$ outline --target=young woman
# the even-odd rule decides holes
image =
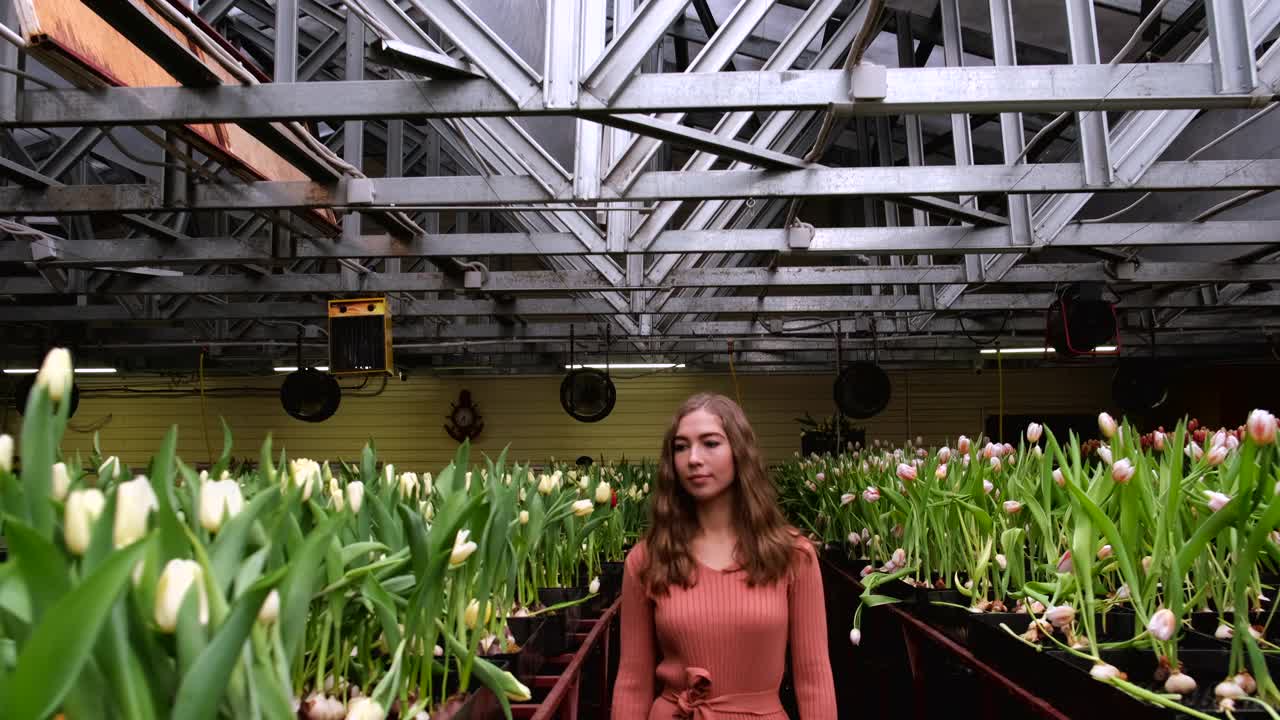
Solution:
[[[738,405],[723,395],[699,394],[688,399],[676,413],[664,439],[659,475],[651,502],[651,529],[627,556],[622,589],[621,662],[612,702],[612,720],[737,720],[789,720],[778,695],[789,647],[800,720],[835,720],[837,713],[829,658],[823,589],[816,554],[810,543],[784,520],[749,422]]]

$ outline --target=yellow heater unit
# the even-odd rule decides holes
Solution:
[[[392,320],[386,297],[333,300],[328,300],[329,342],[329,373],[336,375],[359,375],[394,374],[392,351]]]

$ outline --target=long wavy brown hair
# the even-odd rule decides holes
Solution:
[[[787,523],[776,501],[776,491],[767,473],[754,431],[740,406],[727,396],[711,393],[699,393],[688,398],[675,413],[665,434],[655,491],[650,500],[650,524],[645,539],[646,551],[640,577],[651,595],[665,595],[672,584],[687,588],[694,583],[696,562],[691,553],[692,543],[699,529],[695,499],[686,492],[678,478],[674,457],[674,442],[681,419],[695,411],[704,409],[719,418],[733,454],[736,480],[732,486],[738,543],[735,558],[738,566],[747,573],[749,586],[769,584],[783,578],[791,567],[801,534]]]

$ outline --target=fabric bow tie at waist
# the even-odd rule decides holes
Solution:
[[[768,715],[785,712],[775,690],[709,697],[712,683],[710,672],[701,668],[691,667],[686,669],[686,689],[677,691],[668,687],[660,697],[675,706],[675,717],[681,720],[713,720],[720,713],[738,713]]]

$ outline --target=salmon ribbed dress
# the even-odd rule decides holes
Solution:
[[[688,589],[673,585],[666,596],[650,595],[639,580],[646,553],[644,542],[638,543],[626,557],[622,589],[620,665],[613,696],[612,720],[789,720],[778,696],[789,646],[800,717],[792,720],[837,720],[833,678],[828,653],[824,596],[817,556],[807,540],[800,540],[802,548],[792,573],[772,585],[748,587],[746,572],[733,567],[719,571],[698,561],[695,583]]]

